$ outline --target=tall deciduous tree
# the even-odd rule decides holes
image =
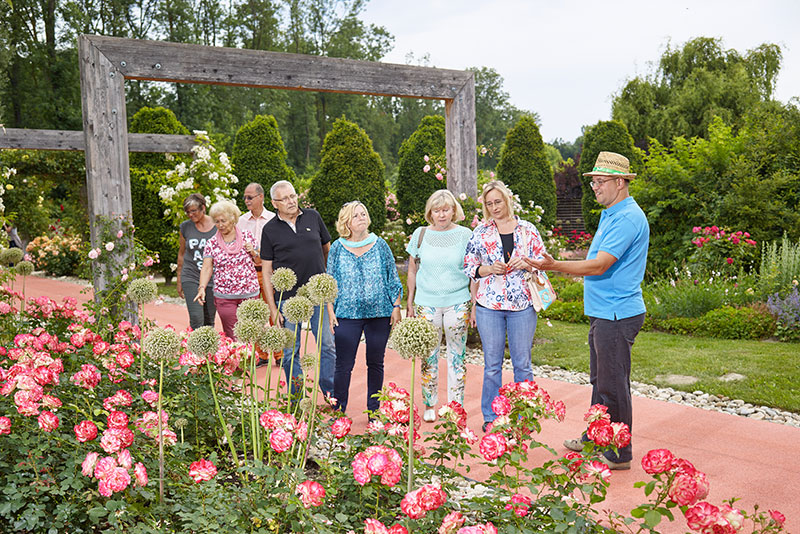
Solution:
[[[500,160],[497,166],[497,177],[501,180],[518,196],[523,207],[527,209],[531,203],[542,206],[544,210],[541,223],[548,228],[554,227],[556,220],[556,192],[552,169],[545,152],[545,147],[537,124],[532,116],[523,116],[507,134],[500,155]]]
[[[738,126],[745,113],[757,103],[771,98],[783,56],[779,45],[763,44],[742,54],[734,50],[724,50],[721,39],[701,37],[689,41],[679,48],[668,47],[660,59],[656,73],[630,80],[613,99],[612,117],[625,123],[638,146],[644,146],[649,136],[668,146],[676,136],[706,136],[711,119],[717,115],[728,123]]]

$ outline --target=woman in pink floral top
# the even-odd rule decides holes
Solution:
[[[545,250],[540,234],[533,224],[514,215],[512,192],[501,181],[492,181],[484,186],[482,195],[484,222],[476,227],[467,246],[463,272],[478,284],[471,319],[472,324],[476,324],[482,341],[485,363],[481,406],[484,419],[484,431],[496,417],[491,405],[502,384],[502,367],[507,335],[515,382],[533,379],[531,353],[537,318],[531,302],[531,296],[525,278],[525,271],[531,269],[522,258],[542,258]]]
[[[204,258],[200,276],[200,282],[196,299],[202,304],[205,298],[205,288],[210,280],[213,272],[213,289],[215,305],[223,326],[224,333],[230,338],[234,338],[233,329],[236,323],[236,311],[240,303],[248,299],[258,297],[260,290],[254,260],[257,256],[255,240],[252,234],[246,230],[241,230],[235,225],[241,213],[236,205],[229,201],[220,201],[211,206],[209,213],[218,230],[214,237],[208,240],[204,252]]]

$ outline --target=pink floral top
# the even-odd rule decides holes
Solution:
[[[476,227],[467,246],[463,269],[465,274],[478,282],[477,302],[484,307],[497,310],[519,311],[531,306],[530,293],[522,270],[514,270],[504,275],[492,275],[476,278],[477,269],[482,265],[489,265],[502,260],[503,250],[500,234],[494,221],[491,220]],[[518,222],[513,234],[514,246],[512,257],[542,258],[545,248],[538,230],[532,223],[515,217]]]
[[[229,254],[220,247],[216,238],[211,238],[207,242],[204,252],[204,258],[211,258],[213,262],[213,292],[216,297],[225,298],[250,298],[258,295],[260,291],[255,265],[252,257],[243,246],[236,254]],[[255,239],[249,231],[243,229],[242,236],[244,243],[249,243],[256,247]]]

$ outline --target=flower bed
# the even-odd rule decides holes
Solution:
[[[586,420],[594,440],[582,451],[531,468],[527,453],[543,445],[535,440],[543,418],[562,419],[564,406],[531,382],[505,385],[494,406],[499,418],[481,440],[466,426],[466,413],[455,403],[441,409],[434,433],[421,439],[417,412],[410,393],[390,383],[382,393],[380,409],[365,435],[350,434],[350,419],[333,416],[327,407],[314,413],[308,394],[289,403],[284,384],[253,384],[241,371],[254,365],[252,345],[217,338],[207,330],[184,334],[144,326],[144,334],[132,323],[105,324],[102,318],[77,310],[73,301],[59,304],[42,297],[15,315],[0,333],[4,348],[0,361],[0,480],[4,496],[0,522],[14,531],[239,532],[468,532],[603,531],[592,511],[605,495],[607,470],[597,456],[602,447],[625,444],[626,429],[611,425],[599,407]],[[654,478],[644,487],[652,502],[636,509],[631,517],[604,518],[618,529],[650,528],[681,509],[690,527],[698,531],[778,531],[783,520],[778,512],[750,517],[727,504],[695,503],[704,497],[705,477],[684,460],[665,460],[667,453],[649,453],[642,465]],[[473,444],[477,444],[481,461],[492,467],[493,496],[453,500],[453,468],[475,454]],[[269,337],[280,328],[251,333],[262,346],[289,342],[285,335]],[[424,350],[424,332],[409,328],[413,343],[405,343],[411,352]],[[313,376],[316,359],[303,357],[307,376]],[[316,449],[313,470],[308,459],[309,443]],[[160,474],[159,444],[163,444],[163,478]]]

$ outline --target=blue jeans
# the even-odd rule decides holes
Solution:
[[[348,402],[351,377],[362,332],[364,333],[366,345],[367,385],[367,410],[374,412],[379,409],[379,401],[372,396],[377,394],[383,386],[385,350],[391,329],[390,317],[380,317],[379,318],[357,319],[338,318],[339,325],[335,328],[335,342],[337,350],[336,367],[334,383],[334,396],[337,400],[336,408],[345,413]]]
[[[320,378],[320,388],[324,395],[332,396],[336,358],[336,354],[333,336],[330,330],[328,312],[324,313],[321,336],[318,331],[319,323],[320,306],[315,306],[310,322],[312,332],[318,345],[321,345]],[[300,361],[300,354],[301,341],[304,334],[302,328],[297,328],[294,352],[294,362],[292,366],[292,349],[284,349],[283,366],[287,381],[292,384],[292,394],[296,393],[297,385],[302,383],[302,371]],[[295,324],[284,318],[284,327],[295,333]],[[290,376],[290,366],[294,379],[293,381]],[[280,305],[282,310],[284,302]]]
[[[481,408],[484,420],[491,423],[497,416],[490,405],[497,395],[502,384],[502,369],[507,335],[515,382],[533,379],[531,360],[531,352],[537,321],[537,315],[532,306],[520,311],[494,310],[480,306],[476,306],[476,321],[484,352],[484,375],[481,402]]]
[[[602,404],[606,406],[612,422],[621,422],[627,424],[632,434],[632,402],[630,388],[631,350],[636,337],[644,322],[645,314],[612,321],[590,316],[590,327],[588,338],[590,353],[590,382],[592,386],[591,404]],[[605,452],[605,457],[614,462],[626,462],[632,460],[632,443],[615,453],[611,451]]]

